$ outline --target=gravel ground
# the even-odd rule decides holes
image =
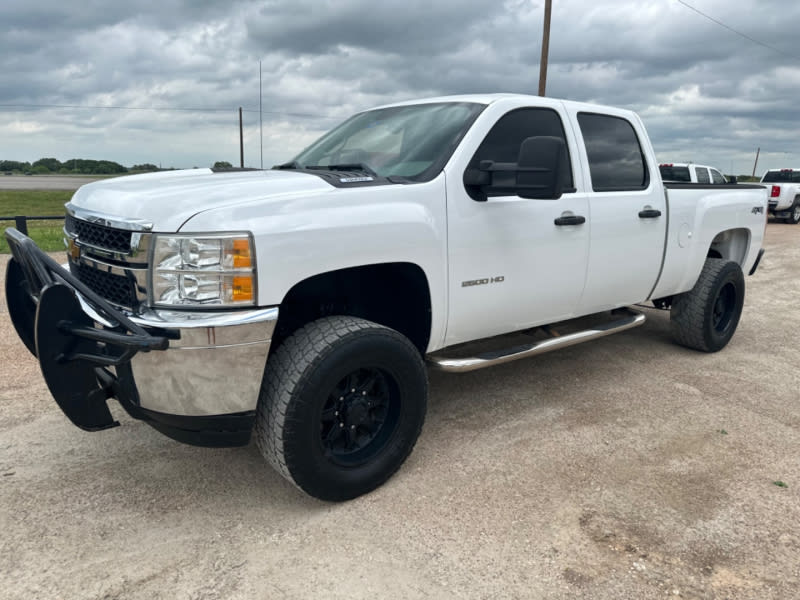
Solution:
[[[201,449],[175,443],[112,407],[123,427],[91,435],[72,427],[50,398],[34,360],[15,336],[4,304],[0,304],[0,565],[4,598],[264,599],[285,598],[546,598],[643,599],[664,597],[781,599],[795,597],[800,586],[800,406],[797,401],[800,367],[800,314],[794,305],[800,295],[798,227],[769,224],[764,262],[748,283],[746,304],[737,335],[724,351],[709,356],[672,345],[666,313],[650,310],[644,327],[540,357],[465,375],[432,374],[428,420],[416,449],[400,472],[378,491],[344,504],[327,504],[306,497],[268,468],[255,449]]]

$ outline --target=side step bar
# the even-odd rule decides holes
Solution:
[[[625,316],[621,319],[604,323],[594,327],[559,337],[554,337],[527,345],[519,345],[511,348],[480,354],[474,357],[460,358],[449,358],[430,355],[427,359],[432,368],[447,372],[462,373],[497,365],[540,354],[592,340],[639,326],[645,322],[646,318],[643,313],[627,308],[614,311]]]

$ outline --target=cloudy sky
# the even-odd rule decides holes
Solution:
[[[264,166],[287,160],[322,133],[353,112],[387,102],[439,95],[478,92],[537,93],[544,0],[475,1],[451,0],[284,0],[215,2],[211,0],[85,0],[81,2],[2,0],[0,4],[0,159],[35,160],[41,157],[109,159],[128,165],[146,162],[178,167],[207,166],[219,159],[239,164],[238,107],[244,107],[245,164],[259,167],[259,59],[262,64]],[[627,107],[642,114],[660,161],[709,163],[736,174],[752,172],[757,148],[762,148],[757,170],[800,164],[800,140],[795,133],[800,119],[800,2],[790,0],[554,0],[547,96]]]

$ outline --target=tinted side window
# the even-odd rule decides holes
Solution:
[[[631,124],[625,119],[613,116],[588,113],[579,113],[578,120],[586,147],[593,189],[595,191],[625,191],[645,189],[649,184],[649,174],[639,141]]]
[[[715,169],[711,169],[711,173],[712,179],[714,184],[722,184],[726,183],[724,176],[716,170]]]
[[[708,169],[704,168],[696,167],[695,170],[698,183],[703,183],[707,184],[711,182],[708,172]]]
[[[688,167],[678,167],[666,165],[660,165],[660,172],[663,180],[668,181],[672,181],[691,182],[691,176]]]
[[[486,136],[468,165],[468,169],[477,169],[481,161],[486,160],[504,163],[516,163],[522,142],[529,137],[542,136],[552,136],[561,138],[567,146],[564,130],[561,119],[557,112],[551,109],[537,108],[524,108],[514,110],[501,117]],[[573,188],[573,178],[570,161],[570,165],[565,174],[564,188]],[[468,189],[471,196],[473,191]],[[567,147],[568,160],[569,151]]]

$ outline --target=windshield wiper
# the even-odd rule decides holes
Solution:
[[[378,177],[378,175],[367,165],[363,163],[341,163],[343,164],[323,165],[307,165],[304,169],[315,170],[324,170],[347,171],[363,171],[374,177]]]

